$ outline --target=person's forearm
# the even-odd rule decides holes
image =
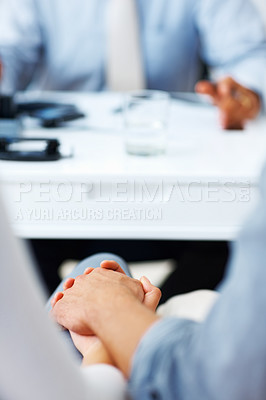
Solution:
[[[129,376],[131,364],[131,361],[138,344],[145,333],[155,322],[159,320],[159,317],[140,303],[132,296],[122,300],[112,301],[112,304],[106,305],[106,308],[99,310],[95,310],[95,315],[92,324],[93,330],[102,341],[116,364],[127,377]]]
[[[100,341],[96,343],[95,344],[95,345],[90,347],[89,351],[86,352],[83,356],[82,366],[84,367],[89,365],[98,364],[105,364],[114,365],[114,363],[109,354],[101,342]]]
[[[105,268],[97,268],[90,273],[81,275],[76,278],[74,285],[63,292],[53,306],[53,316],[58,323],[75,334],[85,336],[93,334],[100,339],[117,366],[121,369],[126,376],[129,374],[131,359],[140,340],[146,331],[158,318],[154,311],[150,311],[147,306],[142,304],[145,296],[142,283],[117,272],[104,269]]]

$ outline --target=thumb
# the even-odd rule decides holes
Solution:
[[[155,311],[157,307],[161,297],[161,290],[155,286],[151,284],[147,277],[142,277],[140,280],[142,284],[144,292],[144,297],[143,304],[148,308],[153,311]]]
[[[231,78],[227,78],[218,82],[217,83],[217,90],[218,94],[221,98],[226,97],[230,97],[235,90],[237,89],[237,85],[235,81],[234,82]]]
[[[121,267],[116,261],[112,260],[105,260],[101,262],[100,267],[106,269],[113,270],[113,271],[121,273],[125,275],[125,273],[123,269]]]
[[[211,96],[214,100],[216,100],[217,94],[216,86],[215,84],[210,82],[211,81],[203,80],[197,83],[195,87],[195,91],[200,94],[203,94]]]

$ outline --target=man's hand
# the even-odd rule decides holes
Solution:
[[[228,76],[226,79],[221,80],[216,83],[212,83],[208,81],[202,81],[198,82],[195,88],[196,92],[210,96],[214,104],[219,108],[220,116],[220,123],[224,129],[244,129],[246,121],[253,119],[258,115],[261,105],[260,97],[254,92],[242,86]]]
[[[82,365],[84,366],[92,364],[97,364],[101,363],[112,365],[114,365],[114,363],[110,356],[105,347],[97,336],[93,335],[81,335],[71,331],[70,332],[71,337],[75,346],[82,355],[83,357]],[[71,288],[75,282],[75,278],[68,278],[65,282],[63,286],[63,290],[65,291]],[[62,298],[61,294],[57,293],[52,300],[52,306],[54,306],[57,301]],[[93,268],[87,268],[84,273],[88,274],[93,271]]]
[[[110,260],[106,260],[101,263],[101,267],[94,270],[93,268],[87,268],[84,272],[84,274],[76,278],[77,279],[69,278],[64,284],[64,291],[56,293],[56,294],[52,300],[52,305],[53,309],[52,314],[56,319],[58,323],[71,331],[74,331],[82,335],[91,335],[93,334],[92,330],[88,327],[88,323],[83,320],[84,316],[82,312],[80,314],[81,319],[78,323],[78,310],[84,309],[85,305],[88,306],[92,296],[93,299],[97,291],[97,285],[106,284],[106,278],[110,280],[114,278],[114,289],[124,285],[128,295],[129,294],[128,290],[148,308],[152,311],[155,311],[161,298],[161,293],[160,289],[152,285],[146,277],[142,277],[140,281],[127,277],[123,270],[117,262]],[[69,307],[73,310],[74,304],[76,304],[77,310],[76,318],[69,324],[67,316]],[[87,283],[84,278],[93,272],[99,273],[99,277],[93,277],[95,288],[91,287],[91,283]],[[56,304],[64,297],[64,303],[61,310],[60,305],[54,309]],[[107,270],[113,273],[111,276],[106,275]],[[78,344],[77,348],[83,353]],[[103,272],[101,277],[101,268]],[[80,296],[77,295],[80,290]],[[67,289],[74,288],[70,291]]]
[[[115,365],[113,360],[100,339],[94,335],[81,335],[70,330],[70,332],[73,342],[83,356],[83,360],[82,364],[85,365],[100,363]],[[143,304],[152,311],[155,311],[158,305],[161,295],[160,289],[152,285],[146,277],[142,277],[140,280],[142,284],[144,295]],[[52,307],[63,297],[65,291],[71,288],[75,282],[75,278],[68,278],[65,282],[63,288],[64,292],[58,292],[52,300]],[[112,260],[106,260],[101,263],[101,267],[115,271],[125,275],[123,270],[118,263]],[[84,272],[85,275],[90,274],[94,269],[89,267]]]
[[[71,331],[72,337],[76,345],[84,355],[83,364],[88,364],[98,362],[112,363],[120,368],[124,374],[128,377],[132,357],[139,341],[148,328],[159,319],[154,312],[161,295],[160,290],[151,285],[147,278],[142,278],[142,283],[123,274],[118,264],[113,261],[105,261],[100,268],[86,270],[84,274],[75,279],[69,279],[65,284],[64,292],[58,293],[53,300],[53,308],[52,312],[57,322]],[[100,342],[84,335],[92,334],[93,332],[100,338]],[[109,266],[115,270],[106,270]],[[93,345],[92,340],[97,341]]]
[[[103,309],[113,306],[115,313],[115,304],[120,301],[122,302],[128,298],[136,298],[141,304],[144,298],[144,293],[142,285],[140,281],[130,278],[123,274],[103,268],[97,268],[88,274],[81,275],[76,278],[72,287],[56,295],[53,306],[52,313],[58,323],[67,329],[83,335],[88,335],[93,333],[93,323],[95,319],[95,315]]]
[[[155,311],[159,303],[161,297],[161,293],[160,289],[153,285],[151,283],[148,279],[148,278],[143,276],[140,280],[142,284],[143,289],[144,293],[143,304],[148,308],[153,311]],[[112,260],[106,260],[101,263],[101,267],[125,274],[123,270],[117,262]]]

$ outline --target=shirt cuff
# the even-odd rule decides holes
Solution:
[[[96,364],[80,368],[84,376],[86,384],[88,387],[90,395],[90,398],[94,398],[98,400],[125,400],[126,396],[127,388],[127,383],[124,377],[120,371],[116,368],[112,366],[105,364]]]
[[[243,86],[255,92],[260,96],[261,102],[261,113],[266,113],[266,78],[265,71],[266,57],[258,57],[254,59],[251,56],[250,58],[240,61],[228,66],[221,68],[214,69],[211,74],[212,78],[216,81],[227,76],[230,76],[236,81]]]
[[[183,375],[183,366],[186,370],[186,350],[195,336],[195,332],[202,324],[190,320],[170,317],[162,319],[155,323],[146,333],[140,342],[134,355],[129,383],[129,392],[133,399],[147,399],[162,398],[169,399],[176,398],[176,389],[180,381],[181,375]]]

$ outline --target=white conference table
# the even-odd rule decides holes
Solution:
[[[256,203],[258,196],[258,180],[266,155],[266,118],[262,117],[255,122],[250,123],[245,131],[223,131],[217,124],[217,110],[213,107],[175,101],[171,105],[167,151],[165,155],[149,157],[128,156],[124,150],[122,116],[112,111],[121,103],[121,95],[101,94],[45,93],[42,98],[76,103],[90,117],[71,123],[65,128],[45,130],[30,124],[24,132],[25,137],[57,137],[61,141],[63,153],[73,149],[73,157],[50,163],[36,163],[0,161],[0,179],[11,222],[17,235],[26,238],[163,239],[186,240],[233,240],[247,215]]]

